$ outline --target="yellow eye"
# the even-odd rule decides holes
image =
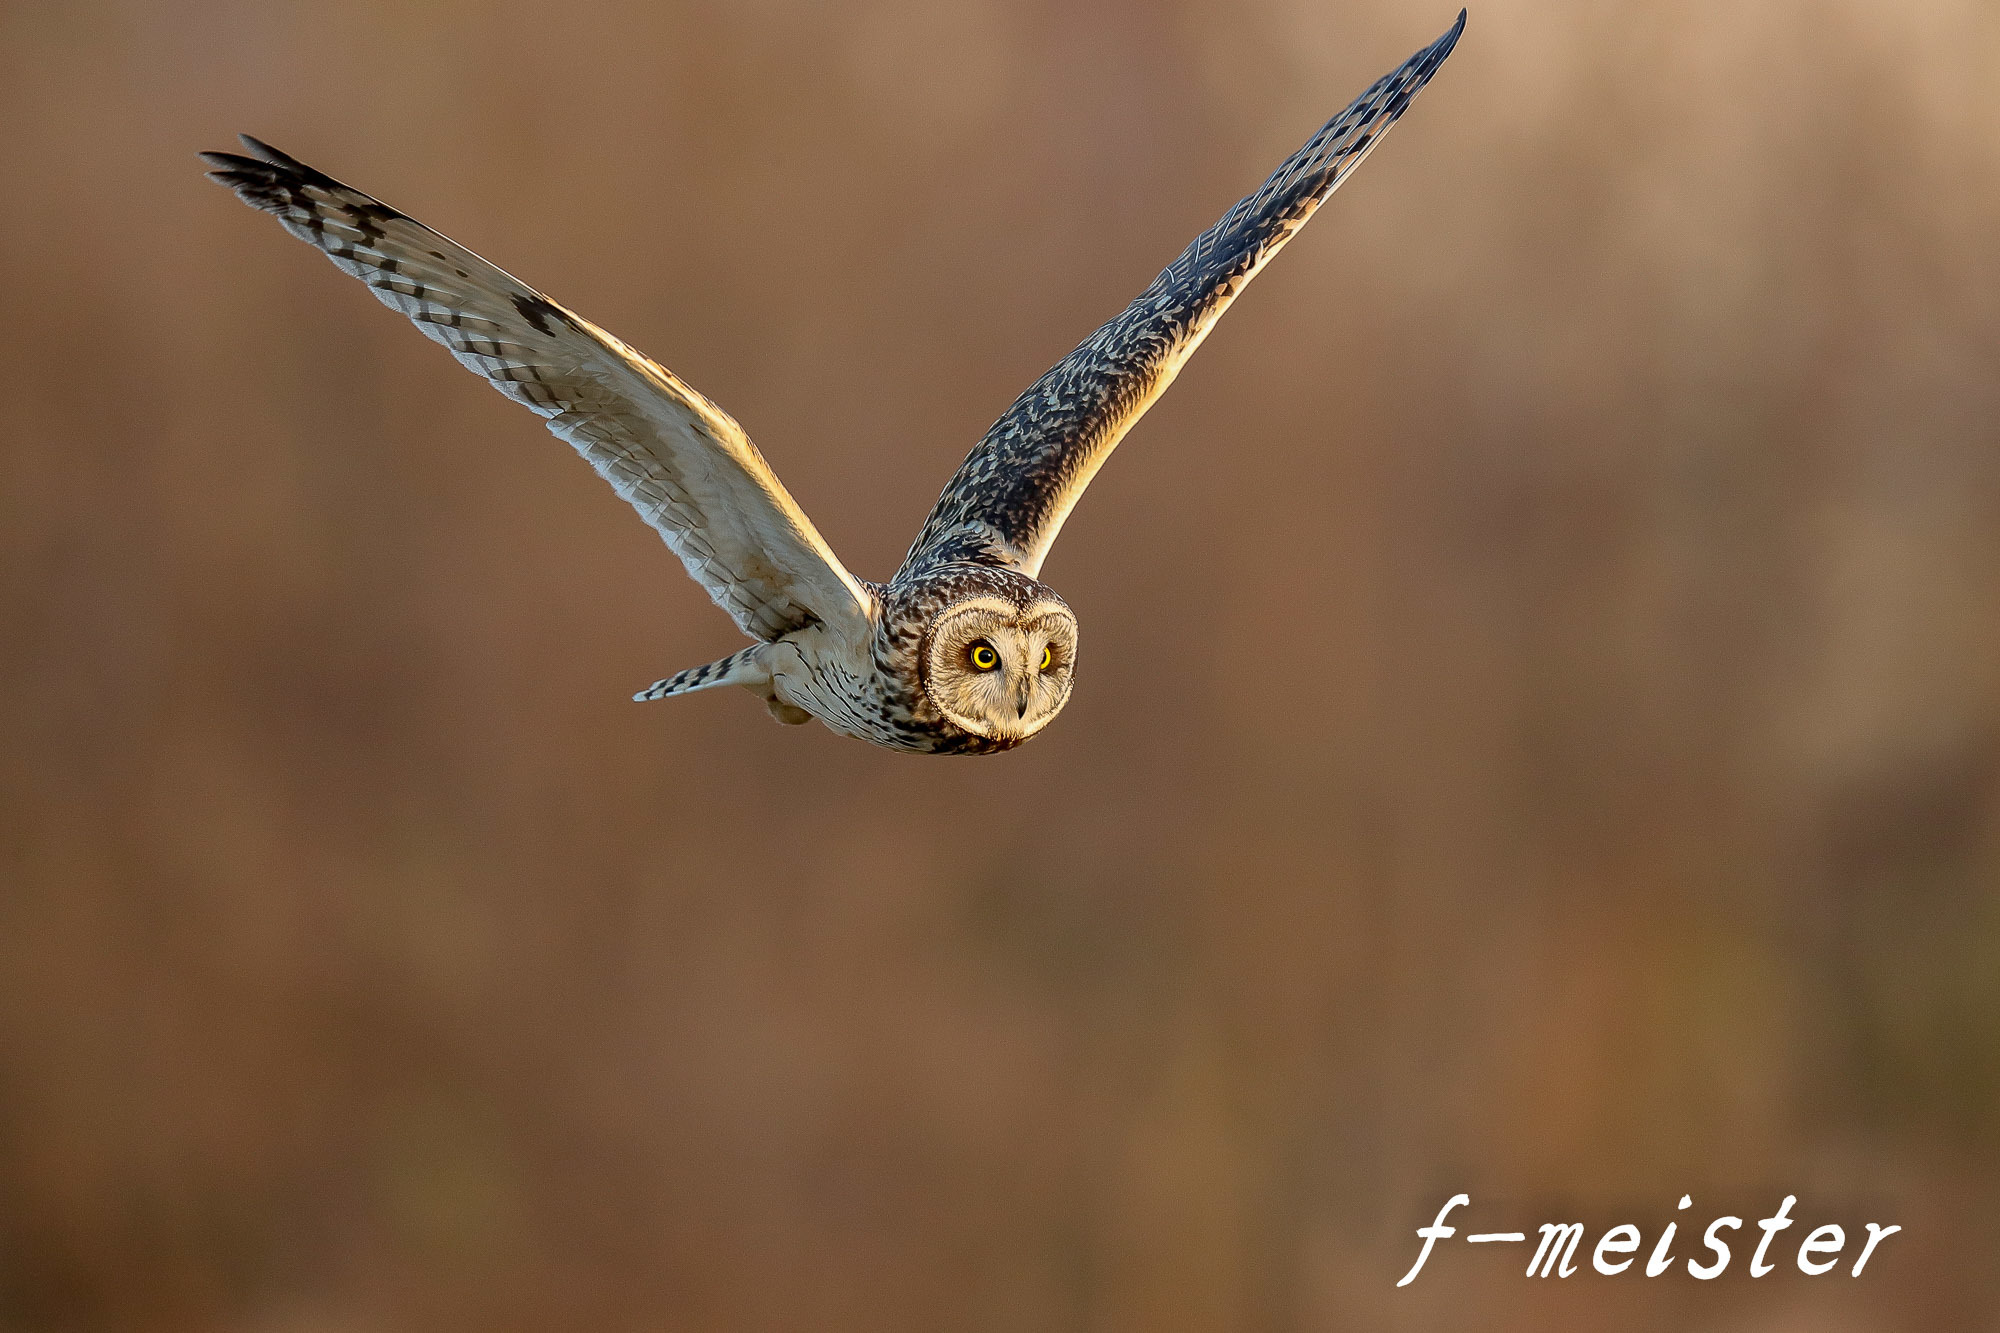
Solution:
[[[988,643],[981,642],[974,645],[970,653],[970,663],[978,670],[983,672],[995,670],[999,663],[997,653]]]
[[[1042,671],[1047,671],[1051,666],[1053,662],[1052,646],[1045,646],[1038,669]]]

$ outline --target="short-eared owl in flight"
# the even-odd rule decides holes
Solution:
[[[1032,385],[984,435],[949,482],[897,573],[885,585],[858,580],[847,571],[732,417],[656,362],[464,248],[389,207],[245,135],[249,155],[204,153],[212,177],[313,245],[505,394],[542,416],[667,542],[691,575],[756,643],[724,659],[664,679],[636,696],[641,701],[733,684],[751,689],[785,723],[819,719],[835,731],[903,751],[980,754],[1011,749],[1042,729],[1063,708],[1073,686],[1078,644],[1074,614],[1036,575],[1072,507],[1117,443],[1168,385],[1232,300],[1380,141],[1450,53],[1465,23],[1464,12],[1448,32],[1367,90],[1185,250],[1125,311],[1102,327]]]

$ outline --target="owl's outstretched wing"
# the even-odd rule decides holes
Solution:
[[[1380,141],[1450,53],[1466,22],[1463,10],[1449,31],[1371,87],[1292,155],[1260,189],[1238,203],[1188,247],[1124,312],[1098,330],[1027,390],[977,444],[947,486],[904,562],[899,578],[958,561],[1007,566],[1034,577],[1075,502],[1121,438],[1164,390],[1233,299]]]
[[[544,418],[551,431],[571,443],[681,558],[689,572],[749,635],[770,641],[816,621],[855,630],[867,623],[872,597],[850,576],[735,420],[663,367],[466,249],[407,216],[248,136],[241,136],[251,156],[204,152],[210,175],[252,206],[275,214],[290,233],[313,245],[499,390]]]

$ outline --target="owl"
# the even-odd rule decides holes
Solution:
[[[734,685],[755,693],[782,723],[820,721],[837,732],[905,752],[982,755],[1011,749],[1041,731],[1066,705],[1076,678],[1080,638],[1073,610],[1036,576],[1073,506],[1120,439],[1162,393],[1229,304],[1388,132],[1452,50],[1465,24],[1464,11],[1447,33],[1372,86],[1198,238],[1132,303],[1030,386],[983,437],[948,483],[897,572],[886,584],[857,580],[838,559],[736,422],[701,393],[612,335],[416,220],[246,135],[246,154],[203,153],[211,177],[318,249],[499,390],[536,413],[632,505],[753,643],[728,657],[660,680],[634,697],[641,702]]]

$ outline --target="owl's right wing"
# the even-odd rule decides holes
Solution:
[[[466,249],[405,215],[248,136],[241,136],[252,156],[205,152],[211,176],[253,207],[275,214],[290,233],[314,246],[503,393],[543,417],[552,432],[570,442],[681,558],[691,576],[752,636],[769,641],[818,621],[836,629],[866,632],[873,600],[841,564],[736,421],[663,367]]]
[[[1190,245],[1126,310],[1094,333],[1025,392],[976,445],[947,486],[907,556],[899,578],[958,561],[1006,566],[1034,576],[1073,506],[1113,448],[1167,386],[1236,296],[1381,140],[1448,56],[1466,22],[1463,10],[1449,31],[1372,86],[1282,164],[1261,188],[1242,200]]]

